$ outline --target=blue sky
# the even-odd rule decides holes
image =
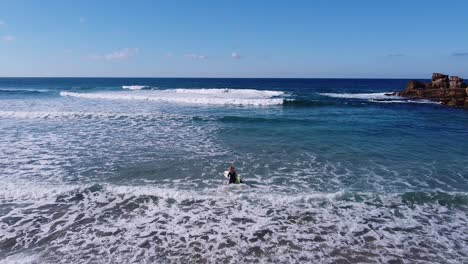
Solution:
[[[163,1],[153,0],[101,0],[1,0],[0,5],[0,76],[59,76],[196,77],[330,77],[427,78],[435,71],[468,77],[468,0],[433,1],[429,0],[354,0],[310,0],[306,1],[222,0]]]

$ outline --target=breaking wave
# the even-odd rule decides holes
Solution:
[[[233,89],[225,88],[223,89],[215,88],[213,89],[173,89],[177,93],[188,94],[192,94],[215,95],[229,95],[233,96],[235,95],[253,97],[271,97],[284,95],[284,92],[280,91],[259,90],[251,89]]]
[[[0,96],[1,94],[10,95],[29,95],[42,94],[48,92],[49,92],[49,90],[41,89],[8,89],[0,88]]]
[[[70,92],[64,91],[60,92],[60,96],[64,96],[88,99],[121,100],[138,100],[162,102],[188,104],[215,105],[245,105],[260,106],[279,105],[283,104],[284,99],[279,97],[285,93],[278,91],[257,90],[249,89],[170,89],[166,90],[158,90],[146,91],[142,90],[129,92],[106,92],[86,93]]]
[[[401,97],[392,95],[386,95],[388,94],[392,94],[389,92],[381,92],[377,93],[319,93],[319,95],[335,98],[357,99],[371,100],[388,99],[401,99]]]
[[[325,96],[333,98],[351,99],[355,99],[366,100],[370,102],[381,103],[406,103],[427,104],[438,104],[440,103],[424,99],[417,100],[413,99],[406,99],[403,97],[397,96],[390,92],[380,92],[378,93],[319,93],[319,95]]]
[[[131,85],[127,86],[122,86],[123,89],[134,90],[141,90],[150,88],[149,86],[139,85]]]

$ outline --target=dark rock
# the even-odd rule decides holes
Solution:
[[[448,96],[458,98],[462,98],[466,97],[466,94],[465,89],[459,88],[456,88],[448,90],[447,94]]]
[[[449,79],[448,77],[450,76],[444,74],[438,73],[433,73],[432,76],[432,80],[433,82],[439,80],[446,80],[448,83]]]
[[[439,79],[439,80],[432,81],[432,88],[434,89],[438,89],[436,88],[442,89],[449,88],[450,85],[448,79],[447,81],[443,79]]]
[[[449,83],[449,77],[450,76],[439,73],[433,73],[432,78],[432,88],[434,89],[438,89],[436,88],[442,89],[449,88],[450,84]]]
[[[463,79],[458,77],[459,76],[452,76],[451,75],[449,84],[451,89],[460,88],[462,88],[463,83]]]
[[[410,81],[407,86],[407,90],[412,90],[410,91],[414,90],[425,89],[426,87],[424,83],[417,81],[416,81],[412,80],[414,81]]]
[[[454,99],[450,100],[445,104],[448,106],[454,107],[458,105],[457,104],[456,100],[452,100]]]
[[[425,90],[424,92],[419,94],[418,96],[420,97],[429,98],[436,98],[443,97],[444,91],[445,90],[437,89],[428,89],[430,90]]]
[[[407,86],[407,89],[396,93],[397,96],[406,97],[410,97],[414,99],[425,99],[439,102],[445,105],[453,107],[463,107],[468,109],[468,86],[464,83],[462,78],[455,76],[450,77],[440,73],[434,73],[432,76],[432,83],[424,83],[417,81],[410,81]],[[395,93],[389,93],[388,95],[395,95]]]

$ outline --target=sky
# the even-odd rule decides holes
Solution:
[[[435,1],[431,0],[277,0],[165,0],[0,0],[0,77],[249,77],[314,78],[429,78],[433,71],[468,77],[468,0]]]

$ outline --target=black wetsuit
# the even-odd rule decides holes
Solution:
[[[228,175],[229,180],[229,184],[233,183],[235,184],[236,182],[237,174],[234,170],[234,172],[229,172]]]

